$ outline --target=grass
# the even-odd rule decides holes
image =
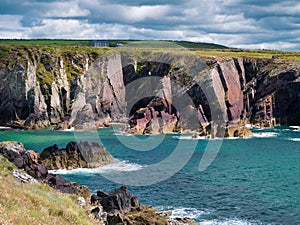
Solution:
[[[237,49],[207,50],[191,49],[191,51],[195,52],[196,55],[204,57],[243,57],[256,58],[275,59],[287,61],[300,61],[300,52],[289,52],[270,50],[243,50]]]
[[[16,180],[12,175],[12,169],[15,169],[14,165],[12,164],[6,159],[0,156],[0,191],[1,195],[0,200],[0,224],[93,224],[92,222],[85,213],[83,209],[76,205],[77,196],[73,195],[63,194],[56,191],[44,184],[39,183],[37,184],[23,184]]]

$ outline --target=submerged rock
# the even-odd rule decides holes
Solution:
[[[67,144],[66,148],[59,149],[57,145],[51,146],[43,150],[40,155],[40,158],[47,168],[51,170],[64,169],[89,168],[94,168],[102,166],[113,163],[114,159],[108,151],[99,143],[87,141],[78,143],[76,142],[71,142]]]

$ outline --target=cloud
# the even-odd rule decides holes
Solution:
[[[286,1],[276,0],[263,1],[257,0],[178,0],[170,1],[146,0],[142,1],[138,0],[127,1],[119,0],[99,0],[95,1],[85,0],[14,0],[2,0],[0,11],[0,37],[5,38],[81,38],[92,39],[96,38],[133,39],[161,39],[184,40],[204,42],[212,42],[233,47],[254,48],[265,48],[300,51],[300,2],[296,0],[290,0]]]

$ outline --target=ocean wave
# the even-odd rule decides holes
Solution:
[[[87,174],[85,173],[94,174],[112,173],[117,172],[125,172],[141,170],[143,168],[147,166],[145,165],[143,166],[135,163],[131,163],[128,161],[126,161],[116,160],[116,162],[112,164],[107,165],[102,167],[94,168],[81,168],[70,170],[63,169],[59,170],[53,170],[49,171],[50,173],[57,174],[62,174],[60,175],[69,174]]]
[[[60,131],[71,132],[75,131],[75,128],[74,127],[70,127],[72,128],[62,130]]]
[[[169,217],[174,218],[187,218],[196,219],[200,218],[201,215],[207,214],[209,213],[198,209],[192,208],[187,208],[181,207],[183,208],[176,208],[172,210],[172,215]]]
[[[300,138],[288,138],[288,140],[298,142],[300,141]]]
[[[192,136],[174,136],[171,138],[182,140],[202,140],[207,139],[207,137],[201,136],[194,137]]]
[[[278,135],[278,133],[272,132],[255,132],[254,134],[253,132],[253,137],[260,138],[264,138],[277,137]]]
[[[13,129],[11,127],[0,126],[0,130],[6,130]]]
[[[228,219],[224,220],[208,220],[197,223],[200,225],[258,225],[262,224],[262,223],[255,221],[252,222],[244,220],[234,219]]]
[[[133,134],[127,133],[123,131],[118,131],[114,132],[114,135],[117,136],[135,136]]]
[[[295,129],[299,129],[300,127],[298,126],[290,126],[290,128]]]

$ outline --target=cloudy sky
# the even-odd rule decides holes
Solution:
[[[75,39],[157,39],[184,40],[222,44],[227,46],[251,49],[261,49],[300,50],[300,0],[294,0],[173,0],[133,0],[129,1],[119,0],[0,0],[0,38],[52,38]]]

